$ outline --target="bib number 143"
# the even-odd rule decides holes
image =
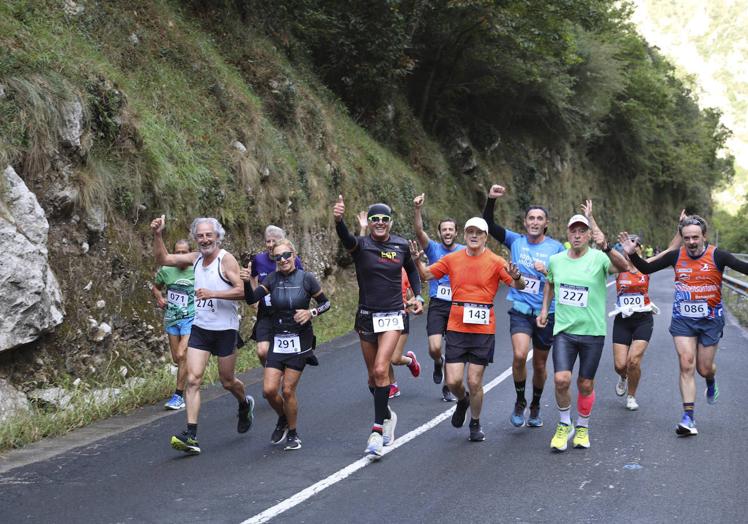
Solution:
[[[488,325],[490,322],[490,307],[471,305],[465,305],[463,309],[463,323],[468,324]]]

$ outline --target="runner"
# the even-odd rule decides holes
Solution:
[[[485,435],[481,428],[480,419],[483,397],[483,376],[486,368],[493,360],[495,337],[495,319],[493,303],[501,281],[517,289],[523,289],[525,284],[516,265],[507,262],[487,248],[488,226],[484,218],[474,217],[466,222],[464,230],[466,249],[446,255],[426,269],[420,259],[422,253],[415,241],[410,244],[419,272],[425,280],[437,280],[447,275],[451,278],[452,304],[446,334],[446,378],[448,387],[458,400],[451,421],[455,428],[463,427],[468,406],[471,412],[469,441],[485,441]],[[464,374],[467,366],[468,393],[464,387]]]
[[[157,301],[158,307],[164,310],[164,323],[168,337],[172,360],[177,367],[176,388],[171,398],[165,403],[164,408],[172,410],[178,410],[185,407],[184,394],[187,373],[186,360],[187,347],[192,324],[195,314],[194,293],[194,271],[191,264],[181,264],[174,267],[165,266],[160,268],[157,273],[152,288],[152,292]],[[189,241],[183,239],[176,242],[174,248],[174,253],[184,255],[190,252]],[[167,298],[163,297],[162,290],[166,290]]]
[[[237,431],[244,434],[250,429],[253,419],[254,398],[245,394],[244,384],[234,375],[236,357],[235,350],[240,342],[238,334],[239,322],[237,300],[244,300],[244,287],[239,275],[239,264],[231,254],[220,248],[225,232],[216,218],[196,218],[191,225],[191,233],[198,246],[199,251],[186,254],[168,254],[161,235],[165,225],[164,215],[150,222],[154,238],[154,252],[157,264],[164,266],[192,265],[195,275],[196,312],[188,345],[186,360],[187,368],[186,404],[187,418],[187,430],[171,438],[171,447],[189,454],[200,454],[200,449],[197,437],[197,429],[200,406],[200,387],[206,366],[211,355],[217,356],[219,377],[224,388],[232,393],[239,403]]]
[[[432,378],[435,384],[442,384],[444,375],[444,357],[442,353],[442,341],[447,329],[451,306],[451,290],[449,276],[445,276],[440,279],[429,282],[429,292],[430,296],[427,317],[427,329],[429,348],[429,354],[434,363]],[[456,221],[451,218],[442,218],[437,227],[439,242],[430,239],[423,227],[422,210],[425,200],[425,194],[421,194],[414,199],[415,225],[416,237],[420,246],[424,251],[429,264],[433,264],[448,254],[464,249],[464,245],[455,242],[457,234],[456,229]],[[456,400],[445,383],[442,388],[442,401],[449,402]]]
[[[571,217],[568,223],[568,240],[572,246],[569,250],[550,257],[546,279],[551,285],[545,286],[542,308],[537,318],[538,327],[544,328],[549,323],[549,312],[554,296],[558,297],[555,316],[553,353],[555,394],[560,419],[550,445],[553,450],[566,451],[568,439],[574,436],[573,446],[577,448],[590,448],[588,428],[591,412],[595,401],[594,380],[603,348],[606,331],[606,282],[608,274],[627,270],[625,259],[608,245],[602,232],[598,228],[593,232],[591,226],[592,205],[589,199],[584,207],[587,216],[578,214]],[[571,426],[571,399],[570,388],[573,368],[578,355],[580,362],[577,383],[578,391],[576,428]],[[591,237],[602,251],[589,248]]]
[[[614,367],[619,378],[614,390],[618,396],[627,395],[625,405],[628,410],[637,410],[639,406],[635,397],[641,374],[641,361],[648,346],[653,330],[653,314],[659,313],[657,306],[651,301],[648,293],[649,283],[649,276],[641,273],[630,263],[627,271],[619,273],[616,278],[616,308],[607,315],[615,317],[613,329],[613,346]],[[636,252],[640,257],[643,250],[640,236],[631,236],[636,244]]]
[[[349,232],[343,220],[345,209],[344,198],[340,194],[333,210],[337,233],[343,245],[353,257],[359,289],[359,303],[356,315],[355,328],[359,335],[363,356],[367,367],[369,387],[374,397],[375,418],[365,452],[373,461],[382,457],[383,445],[393,444],[397,416],[388,406],[390,384],[389,367],[398,339],[403,328],[403,306],[401,286],[401,268],[405,268],[417,300],[413,312],[419,315],[422,311],[421,283],[406,240],[390,233],[392,225],[392,210],[385,204],[373,204],[366,210],[370,235],[356,237]]]
[[[278,420],[270,442],[276,444],[286,441],[285,450],[296,450],[301,448],[301,440],[297,432],[297,419],[298,407],[296,390],[307,360],[316,345],[311,320],[329,309],[330,303],[323,293],[315,276],[295,267],[296,249],[288,239],[276,241],[272,254],[278,269],[265,277],[260,285],[253,289],[251,285],[251,267],[240,270],[240,276],[244,282],[245,296],[248,304],[256,303],[268,295],[272,296],[272,305],[269,309],[271,323],[272,349],[267,355],[264,372],[263,394],[278,415]],[[310,298],[316,299],[317,307],[309,310]],[[281,378],[283,383],[281,396]]]
[[[270,273],[276,270],[276,264],[271,257],[275,244],[281,240],[285,239],[286,235],[284,230],[274,225],[268,225],[265,230],[264,237],[266,251],[258,254],[251,259],[252,265],[252,286],[256,288]],[[267,294],[258,304],[256,321],[250,338],[256,341],[257,345],[256,353],[263,367],[272,340],[270,318],[271,295]],[[297,268],[303,270],[303,266],[299,257],[297,255],[295,262]]]
[[[671,323],[669,331],[673,338],[680,365],[680,389],[684,411],[681,420],[676,427],[676,435],[689,436],[698,434],[694,416],[696,395],[695,370],[706,379],[705,395],[708,404],[716,403],[720,392],[715,379],[716,370],[715,359],[719,340],[722,336],[724,321],[721,289],[723,272],[727,266],[744,274],[748,274],[748,262],[739,260],[732,254],[707,243],[707,222],[698,215],[689,215],[680,221],[679,230],[684,246],[664,251],[658,259],[648,263],[636,254],[636,242],[625,232],[620,234],[619,239],[634,266],[645,275],[673,266],[675,274],[675,289]]]
[[[542,307],[543,293],[546,281],[547,267],[550,256],[565,251],[562,244],[546,235],[549,219],[547,210],[541,206],[532,205],[526,209],[524,223],[526,234],[519,234],[496,224],[493,219],[495,202],[506,194],[506,189],[500,185],[491,185],[482,216],[488,223],[490,235],[510,249],[512,262],[518,266],[527,284],[523,290],[510,289],[507,299],[513,304],[509,311],[513,358],[512,368],[516,397],[514,408],[510,416],[510,423],[516,427],[541,427],[543,423],[540,413],[540,403],[547,375],[546,364],[553,341],[555,302],[551,302],[546,327],[539,328],[535,320]],[[531,344],[533,348],[533,393],[529,411],[529,418],[524,418],[527,404],[525,393],[527,374],[526,363]]]

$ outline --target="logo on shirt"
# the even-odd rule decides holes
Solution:
[[[703,263],[702,268],[701,266],[701,271],[709,271],[710,269],[710,267],[708,263]]]
[[[390,260],[394,260],[397,258],[397,254],[399,254],[395,251],[388,251],[390,252],[385,251],[381,251],[380,254],[380,258],[382,258]]]

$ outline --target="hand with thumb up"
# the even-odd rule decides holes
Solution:
[[[345,206],[343,196],[339,195],[333,209],[333,215],[336,222],[340,222],[343,220],[343,216],[345,211]]]

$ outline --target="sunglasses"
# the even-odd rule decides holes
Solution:
[[[384,215],[373,215],[368,217],[368,220],[373,223],[379,223],[377,222],[385,223],[385,224],[390,222],[391,218],[390,216]]]
[[[288,260],[292,258],[294,253],[290,251],[286,251],[278,255],[274,255],[271,257],[273,261],[279,262],[282,260]]]

